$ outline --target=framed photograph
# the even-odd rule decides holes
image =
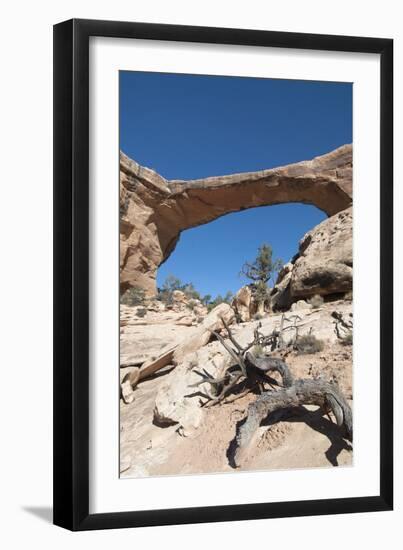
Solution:
[[[54,524],[73,530],[81,530],[391,510],[393,505],[393,398],[392,375],[393,313],[393,194],[393,41],[386,39],[72,19],[54,26]]]

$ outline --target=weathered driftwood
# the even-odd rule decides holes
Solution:
[[[214,333],[236,364],[228,368],[223,375],[218,378],[210,377],[206,371],[197,373],[203,378],[196,386],[207,381],[212,386],[215,395],[205,394],[208,400],[204,406],[211,406],[223,401],[234,388],[242,381],[247,385],[257,381],[269,381],[268,374],[275,371],[281,376],[282,386],[275,390],[264,391],[255,401],[249,405],[245,420],[238,428],[235,441],[234,464],[240,466],[251,441],[262,421],[270,415],[279,411],[304,405],[315,405],[321,407],[325,413],[333,412],[337,425],[344,430],[344,437],[352,441],[353,429],[351,408],[343,395],[336,385],[320,379],[299,379],[295,380],[288,366],[282,359],[268,356],[257,357],[249,350],[256,345],[270,346],[274,344],[283,347],[282,330],[273,333],[269,336],[265,337],[256,329],[253,342],[244,347],[240,346],[233,336],[224,319],[223,320],[230,342],[234,345],[235,349],[217,333]],[[259,388],[265,389],[262,383]]]
[[[174,347],[166,351],[156,359],[144,364],[140,368],[136,368],[130,372],[126,374],[121,383],[121,394],[123,401],[127,404],[131,403],[134,399],[134,390],[139,381],[152,375],[171,363],[173,358],[176,347]]]
[[[210,407],[224,400],[232,390],[242,382],[251,389],[258,384],[262,392],[264,388],[264,382],[270,382],[276,384],[276,381],[267,377],[270,372],[277,371],[283,377],[283,383],[292,384],[292,377],[285,363],[280,358],[266,357],[257,357],[250,351],[252,347],[257,346],[274,348],[281,344],[281,332],[277,331],[273,331],[269,336],[264,336],[256,329],[254,333],[254,340],[247,345],[243,347],[236,341],[224,318],[222,322],[228,334],[228,338],[235,347],[231,347],[219,333],[212,331],[215,336],[227,351],[233,361],[222,376],[218,378],[211,377],[206,371],[202,372],[196,371],[201,377],[200,381],[191,386],[195,387],[208,382],[213,389],[214,395],[204,392],[207,399],[203,406]]]
[[[303,405],[316,405],[323,408],[324,412],[332,411],[336,419],[337,425],[344,430],[344,436],[352,442],[353,430],[351,408],[342,394],[335,385],[321,380],[299,379],[287,387],[272,391],[268,391],[258,397],[256,401],[249,405],[245,421],[237,430],[234,457],[234,463],[237,467],[241,466],[246,452],[253,437],[263,420],[276,411],[282,410]]]
[[[131,403],[134,399],[134,392],[135,388],[140,381],[151,376],[166,366],[170,364],[175,366],[181,362],[186,355],[196,351],[209,342],[212,332],[222,329],[222,322],[227,327],[227,323],[233,322],[234,316],[234,312],[228,304],[224,303],[215,307],[207,316],[201,324],[191,335],[173,347],[163,352],[160,356],[155,359],[145,363],[140,368],[136,368],[124,376],[121,385],[121,394],[123,401],[127,404]]]

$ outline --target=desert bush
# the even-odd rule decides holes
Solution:
[[[180,279],[170,274],[165,280],[161,288],[158,288],[157,295],[156,299],[167,305],[171,305],[173,301],[173,293],[175,290],[179,290],[183,291],[184,285]]]
[[[346,346],[354,344],[353,343],[353,335],[352,331],[349,331],[346,335],[341,338],[341,343]]]
[[[145,293],[143,289],[139,287],[132,287],[125,292],[121,297],[120,302],[121,304],[131,306],[135,306],[144,304],[145,298]]]
[[[199,292],[195,288],[193,283],[186,283],[180,290],[182,290],[188,299],[199,300],[201,301],[202,298]]]
[[[173,302],[173,293],[178,290],[184,293],[186,297],[190,300],[200,300],[202,299],[199,292],[195,288],[193,283],[184,283],[178,278],[170,274],[165,280],[161,288],[158,288],[157,296],[157,300],[161,301],[167,305],[171,305]]]
[[[137,316],[142,318],[146,315],[147,311],[147,309],[143,308],[139,308],[138,310],[137,308],[136,314]]]
[[[313,309],[317,309],[319,308],[323,305],[324,301],[323,297],[320,295],[316,294],[309,299],[308,302],[313,308]]]
[[[261,320],[263,317],[264,316],[260,313],[255,313],[253,317],[254,320]]]
[[[231,291],[229,291],[223,296],[219,293],[212,301],[210,298],[210,302],[206,304],[207,306],[208,312],[209,312],[217,306],[221,304],[222,303],[226,303],[230,304],[233,298],[233,295]]]
[[[161,287],[157,289],[157,294],[156,299],[162,302],[166,305],[172,305],[173,301],[173,295],[174,291],[178,290],[184,293],[189,302],[186,306],[190,309],[193,310],[196,305],[200,302],[206,306],[209,312],[221,303],[226,303],[230,304],[233,298],[233,294],[229,290],[223,297],[220,293],[214,298],[209,294],[202,296],[192,283],[184,283],[178,278],[172,275],[169,275]]]
[[[312,334],[307,334],[299,338],[295,344],[295,348],[297,351],[298,355],[307,354],[311,354],[319,352],[323,350],[324,345],[323,341],[317,338]]]
[[[252,351],[253,355],[256,357],[261,357],[265,354],[262,346],[258,344],[258,345],[253,346]]]

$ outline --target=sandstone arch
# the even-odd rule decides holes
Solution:
[[[172,253],[182,231],[211,221],[225,214],[253,207],[292,202],[308,203],[316,206],[331,216],[348,208],[352,203],[352,145],[345,145],[329,153],[309,160],[273,169],[186,181],[176,180],[167,180],[152,170],[141,166],[124,154],[120,154],[120,273],[121,292],[132,286],[143,287],[149,296],[156,292],[156,272],[158,267]]]

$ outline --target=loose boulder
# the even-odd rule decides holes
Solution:
[[[252,292],[250,286],[246,285],[239,289],[232,301],[232,305],[235,311],[238,322],[246,322],[251,319],[252,311]]]
[[[234,311],[230,305],[226,303],[221,303],[209,313],[201,324],[193,328],[190,334],[189,334],[178,343],[170,347],[166,346],[163,351],[159,355],[146,362],[138,369],[133,370],[124,377],[121,383],[121,394],[125,403],[131,403],[134,399],[134,391],[135,387],[139,381],[153,374],[169,364],[176,366],[184,361],[187,356],[196,351],[207,344],[212,336],[212,332],[221,330],[223,327],[222,318],[227,324],[231,324],[235,319],[235,315]]]
[[[187,355],[197,350],[209,342],[213,331],[221,330],[223,328],[222,319],[223,318],[227,324],[231,324],[235,319],[235,314],[233,309],[228,303],[222,303],[217,306],[208,314],[204,320],[191,335],[178,346],[175,351],[173,357],[173,363],[176,365],[182,362]]]
[[[271,292],[270,301],[271,308],[273,311],[282,310],[287,310],[290,308],[291,302],[290,284],[292,275],[293,265],[291,262],[289,262],[283,266],[278,275],[276,283]]]
[[[193,435],[202,422],[205,411],[200,405],[202,401],[207,399],[203,396],[203,392],[211,392],[211,386],[206,383],[195,386],[201,379],[197,369],[204,369],[212,376],[218,376],[228,360],[228,356],[218,342],[214,342],[193,353],[189,354],[183,362],[167,376],[166,380],[159,390],[156,398],[154,412],[154,422],[162,427],[178,423],[178,433],[182,436],[188,437]]]

